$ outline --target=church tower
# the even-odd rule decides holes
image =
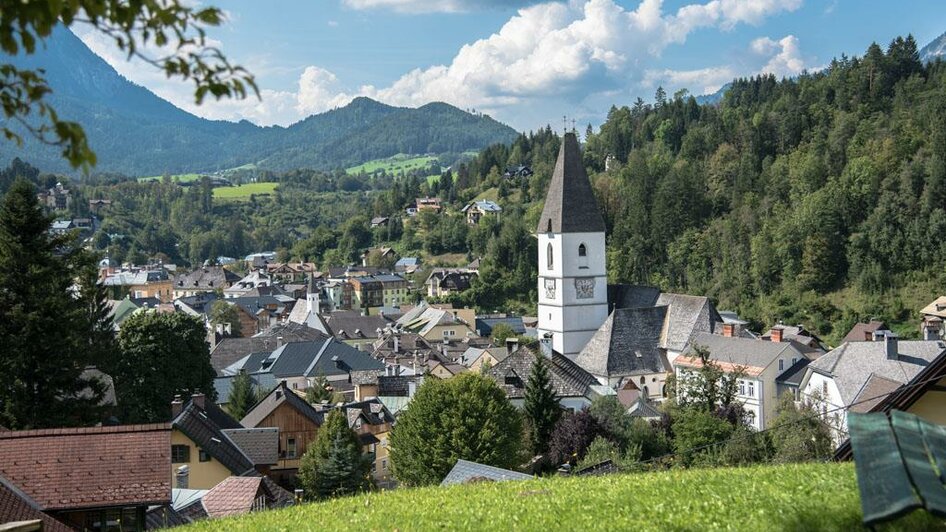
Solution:
[[[564,136],[537,229],[538,247],[538,339],[550,338],[553,349],[574,359],[608,317],[605,235],[605,224],[582,161],[580,148],[575,132],[569,132]]]
[[[307,286],[306,301],[306,306],[307,312],[313,315],[318,315],[320,312],[320,291],[316,284],[314,274],[310,274]]]

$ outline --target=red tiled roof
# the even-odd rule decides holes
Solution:
[[[151,424],[84,428],[68,428],[5,432],[0,433],[0,475],[38,504],[43,511],[103,507],[169,503],[171,493],[170,424]]]
[[[22,521],[42,520],[42,530],[49,532],[67,532],[73,530],[59,521],[43,513],[37,508],[37,504],[24,494],[0,477],[0,523],[6,523]]]
[[[201,501],[208,515],[213,518],[243,514],[249,512],[260,488],[262,477],[242,477],[230,476],[218,484],[204,495]]]

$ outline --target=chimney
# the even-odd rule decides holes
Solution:
[[[899,355],[898,354],[898,338],[896,334],[890,331],[886,331],[885,340],[885,346],[886,356],[888,360],[897,360]]]
[[[540,341],[540,350],[541,354],[547,358],[551,359],[553,355],[552,338],[552,333],[545,333]]]
[[[399,349],[400,347],[399,334],[396,333],[392,335],[393,337],[393,350],[396,355],[400,352]]]
[[[284,342],[284,338],[281,336],[277,336],[276,341],[276,347],[278,348],[282,346]]]
[[[183,465],[177,468],[175,476],[175,480],[176,488],[181,489],[188,489],[189,481],[189,465]]]
[[[179,416],[182,411],[183,406],[183,402],[180,395],[175,395],[174,399],[171,404],[171,416],[172,420],[178,416]]]
[[[780,327],[774,327],[771,331],[771,336],[770,338],[772,342],[782,342],[783,334],[783,329]]]
[[[734,325],[732,324],[723,324],[723,336],[726,337],[733,337],[734,335]]]
[[[507,355],[510,355],[516,351],[519,347],[519,339],[516,337],[510,337],[505,339],[505,344]]]
[[[199,392],[192,394],[191,400],[196,406],[202,410],[206,410],[205,395]]]

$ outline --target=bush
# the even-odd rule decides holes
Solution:
[[[674,434],[674,450],[678,455],[678,459],[685,465],[692,465],[699,454],[705,453],[709,450],[720,451],[714,444],[725,442],[734,431],[734,427],[727,421],[699,407],[682,408],[674,420],[672,427]]]
[[[595,438],[606,434],[597,421],[590,413],[587,408],[577,413],[567,413],[557,423],[553,432],[549,446],[549,455],[554,465],[561,465],[567,463],[574,465],[584,457],[589,447]]]

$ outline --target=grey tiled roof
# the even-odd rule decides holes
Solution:
[[[514,334],[519,335],[525,334],[525,327],[523,323],[522,317],[514,316],[515,317],[495,318],[476,318],[475,323],[475,330],[482,336],[487,337],[492,335],[492,329],[499,324],[504,324],[509,326]]]
[[[895,360],[887,359],[885,341],[874,342],[851,342],[845,343],[814,361],[809,366],[811,370],[833,378],[845,404],[851,404],[870,377],[874,375],[905,384],[931,362],[943,354],[946,349],[946,345],[941,341],[898,341],[898,358]]]
[[[628,415],[647,419],[661,417],[660,413],[651,403],[641,396],[638,397],[638,398],[627,410]]]
[[[580,147],[575,133],[571,132],[564,135],[556,164],[553,173],[537,228],[537,233],[555,232],[560,233],[605,232],[605,224],[583,163]]]
[[[593,375],[610,377],[658,373],[669,371],[664,354],[660,348],[661,336],[668,310],[666,306],[653,307],[618,309],[612,312],[575,359],[577,364]]]
[[[456,484],[462,484],[472,479],[476,479],[483,478],[495,481],[520,480],[529,480],[535,477],[526,474],[460,459],[451,470],[441,483],[441,487]]]
[[[728,337],[706,333],[698,333],[693,340],[693,344],[683,352],[682,356],[695,356],[694,347],[698,345],[708,349],[712,360],[729,363],[738,366],[747,366],[757,368],[766,368],[780,358],[786,359],[788,365],[793,357],[798,361],[806,357],[790,342],[775,342],[734,337]],[[684,363],[682,358],[679,363]],[[793,368],[789,367],[788,372]]]
[[[223,431],[244,453],[256,465],[274,465],[278,463],[279,445],[279,428],[249,428],[227,429]]]
[[[488,370],[488,376],[494,379],[506,393],[509,398],[524,398],[526,385],[533,366],[539,355],[532,349],[525,346],[520,348]],[[587,397],[591,386],[599,384],[595,377],[562,354],[555,352],[550,360],[549,368],[552,386],[557,397]],[[519,378],[510,380],[507,384],[507,376],[514,376]]]
[[[723,321],[707,297],[678,294],[661,293],[655,304],[669,306],[667,328],[662,346],[669,350],[680,352],[687,346],[695,334],[701,332],[712,332],[716,323],[720,323]]]
[[[864,413],[871,411],[888,396],[900,388],[903,383],[894,381],[872,373],[855,398],[853,406],[850,409],[851,412]]]
[[[179,430],[236,476],[255,473],[254,464],[240,448],[223,432],[223,428],[237,428],[241,425],[231,426],[235,421],[225,423],[228,427],[223,427],[212,419],[210,414],[213,409],[219,410],[215,405],[207,404],[208,410],[203,410],[191,401],[183,407],[181,412],[172,422],[173,427]],[[220,415],[212,417],[219,419]]]
[[[211,364],[220,376],[224,369],[252,353],[271,352],[277,348],[278,338],[282,338],[284,342],[303,341],[325,339],[327,335],[313,328],[303,325],[291,323],[280,323],[265,330],[250,338],[226,338],[220,341],[211,352]]]
[[[646,286],[617,284],[619,285],[608,285],[608,294],[609,310],[621,308],[631,308],[650,307],[655,305],[660,293],[658,288]]]
[[[776,378],[777,383],[798,387],[803,379],[807,371],[807,367],[810,362],[806,357],[798,360],[797,362],[786,370]]]

